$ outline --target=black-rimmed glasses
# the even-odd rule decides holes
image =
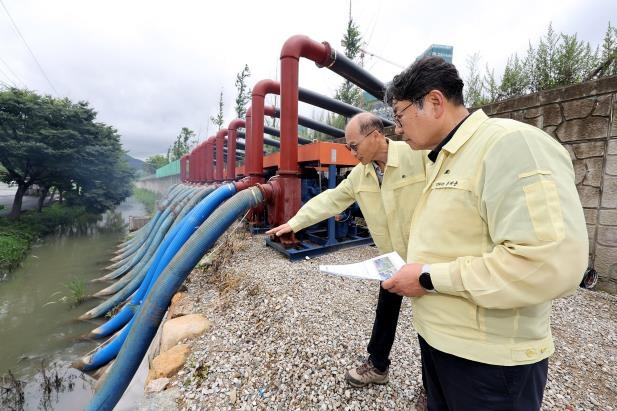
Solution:
[[[394,119],[395,124],[400,128],[402,128],[402,125],[401,120],[403,112],[413,105],[415,103],[413,102],[412,102],[407,105],[407,106],[397,113],[395,114]]]

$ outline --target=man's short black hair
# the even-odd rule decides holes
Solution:
[[[457,105],[463,105],[463,82],[458,73],[456,67],[452,64],[447,62],[441,57],[430,56],[420,59],[402,72],[394,77],[391,83],[388,84],[385,94],[385,102],[392,107],[394,101],[408,100],[422,107],[423,97],[432,90],[437,89],[451,102]]]

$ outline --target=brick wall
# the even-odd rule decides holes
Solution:
[[[569,152],[574,166],[576,183],[584,210],[590,243],[590,264],[597,270],[599,277],[597,288],[613,293],[617,293],[617,97],[617,76],[592,81],[577,85],[541,92],[488,105],[481,108],[490,116],[516,119],[539,127],[562,143]]]

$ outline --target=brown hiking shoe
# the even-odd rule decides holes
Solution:
[[[389,370],[382,372],[377,369],[373,364],[369,358],[364,363],[359,366],[348,371],[345,376],[346,381],[352,386],[358,388],[366,386],[370,384],[385,384],[389,382]]]

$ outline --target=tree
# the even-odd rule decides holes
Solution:
[[[88,165],[84,167],[75,166],[74,189],[67,192],[67,200],[70,204],[85,206],[88,211],[100,213],[117,205],[131,194],[131,187],[130,183],[135,173],[127,163],[125,153],[122,149],[120,142],[120,137],[114,128],[100,123],[94,123],[91,131],[95,142],[83,148],[73,160],[74,164],[78,163]]]
[[[536,49],[530,42],[525,58],[520,58],[516,53],[509,57],[500,82],[497,81],[493,72],[486,66],[486,74],[482,77],[478,67],[476,54],[468,59],[469,76],[466,80],[465,100],[468,105],[482,105],[502,99],[515,97],[530,93],[573,84],[599,77],[617,74],[617,29],[609,22],[600,53],[599,47],[594,51],[589,43],[578,39],[576,34],[571,35],[562,33],[557,35],[550,23],[545,35],[540,38]]]
[[[237,118],[244,118],[246,111],[246,104],[250,101],[251,97],[251,91],[246,82],[248,78],[251,74],[249,68],[249,67],[246,63],[245,66],[241,73],[238,73],[236,76],[235,84],[237,91],[237,95],[235,101],[235,109]]]
[[[195,132],[186,127],[183,127],[180,132],[172,146],[168,149],[167,156],[168,163],[180,159],[184,155],[189,153],[192,147],[196,144],[195,137]]]
[[[554,88],[557,84],[557,63],[556,59],[558,50],[559,35],[556,34],[552,27],[552,23],[549,23],[548,29],[546,35],[541,38],[535,54],[535,64],[533,68],[534,72],[532,85],[533,91],[539,91]]]
[[[603,76],[608,76],[617,75],[617,27],[611,25],[609,20],[607,31],[605,35],[604,40],[602,46],[602,50],[601,61],[605,67],[603,71]]]
[[[211,120],[213,124],[217,126],[217,131],[220,130],[224,122],[223,107],[223,93],[221,90],[220,95],[218,108],[218,112],[216,116],[211,116],[210,119]]]
[[[349,59],[354,60],[357,58],[363,43],[359,28],[350,16],[345,34],[344,35],[341,44],[344,48],[345,54]],[[364,102],[362,95],[362,90],[360,89],[348,80],[345,80],[336,93],[335,98],[349,104],[357,106],[362,106]]]
[[[355,61],[362,67],[362,64],[359,60],[362,44],[363,45],[362,37],[358,26],[354,22],[350,12],[347,28],[342,40],[341,44],[344,48],[346,56],[350,59]],[[342,101],[360,108],[366,108],[366,103],[363,96],[363,91],[348,80],[345,80],[337,90],[335,94],[335,99]],[[333,114],[328,114],[327,119],[328,124],[341,129],[345,127],[346,123],[346,118],[342,116]]]
[[[485,104],[486,100],[483,96],[483,80],[479,68],[480,54],[475,52],[472,56],[468,57],[466,62],[468,71],[468,76],[465,80],[466,87],[465,88],[465,94],[464,99],[467,106],[474,107]]]
[[[487,97],[484,99],[487,99],[486,103],[496,101],[499,96],[499,88],[497,82],[495,78],[494,69],[491,70],[487,63],[486,68],[486,73],[483,80],[484,87],[487,93]]]
[[[607,31],[603,40],[601,55],[599,57],[596,62],[596,67],[592,68],[586,78],[587,79],[591,79],[596,77],[617,75],[617,27],[612,26],[609,20]]]
[[[130,194],[130,181],[133,172],[123,165],[124,157],[117,133],[101,123],[95,123],[96,114],[86,102],[73,103],[68,99],[57,99],[50,96],[41,96],[32,91],[10,88],[0,92],[0,161],[7,171],[3,178],[4,182],[15,182],[18,188],[9,218],[19,218],[23,196],[28,188],[35,184],[40,186],[43,197],[53,185],[62,191],[70,191],[79,202],[89,195],[91,202],[82,202],[89,211],[101,212],[109,206],[117,204]]]
[[[523,65],[516,54],[514,54],[508,59],[501,82],[499,86],[499,98],[508,98],[525,94],[525,93],[529,87],[529,83],[528,74]]]
[[[20,215],[23,196],[28,188],[35,184],[52,182],[54,177],[67,171],[69,159],[76,148],[72,142],[85,139],[71,128],[76,126],[70,122],[81,115],[71,112],[82,108],[71,105],[67,100],[55,100],[50,96],[41,96],[31,91],[11,88],[0,93],[0,161],[6,169],[5,182],[15,182],[18,186],[9,218],[14,219]],[[82,113],[86,120],[91,120],[89,113]]]
[[[151,172],[152,173],[157,170],[157,169],[166,165],[169,163],[168,159],[169,158],[164,155],[158,154],[156,154],[146,158],[145,162],[149,168]]]

